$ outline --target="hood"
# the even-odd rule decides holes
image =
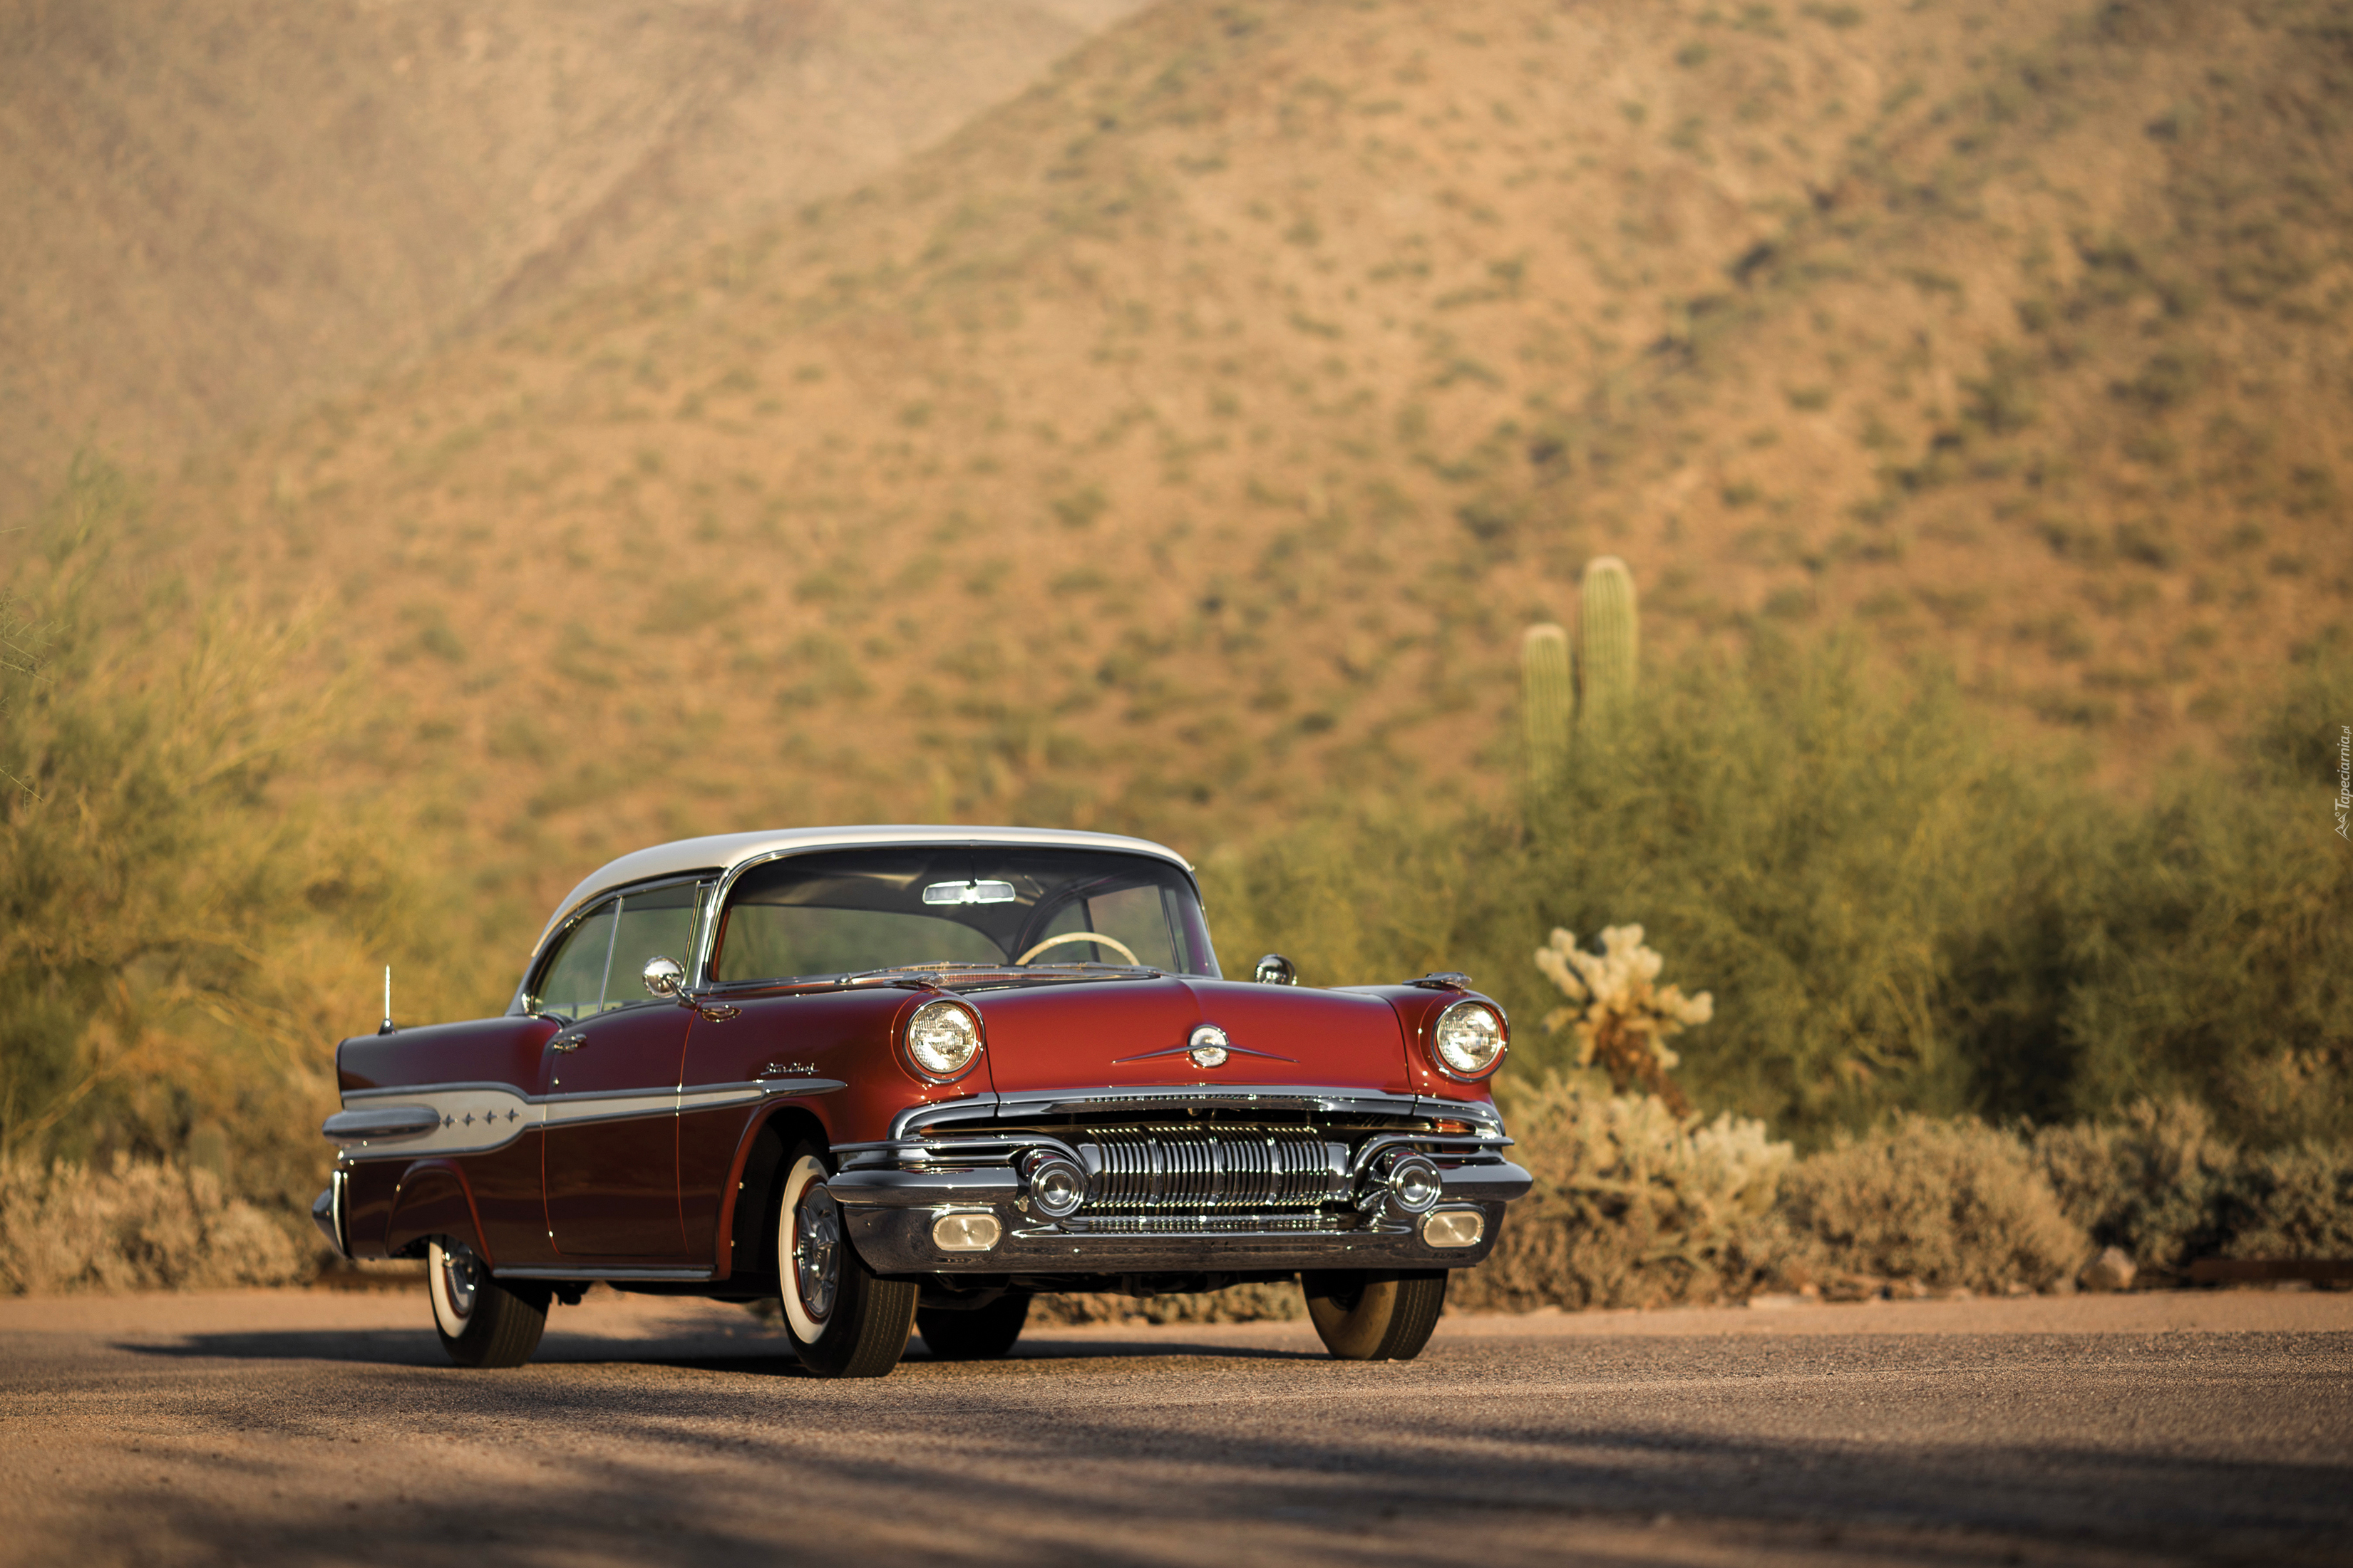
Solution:
[[[999,1092],[1139,1086],[1293,1084],[1412,1093],[1403,1030],[1390,1004],[1377,996],[1189,977],[1164,976],[1150,980],[1131,980],[969,993],[964,996],[982,1015],[991,1084]],[[1189,1036],[1205,1022],[1222,1028],[1232,1052],[1219,1068],[1199,1068],[1187,1056]]]

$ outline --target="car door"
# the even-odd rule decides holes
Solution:
[[[646,961],[657,955],[689,961],[702,890],[696,883],[676,883],[627,892],[593,908],[576,920],[553,954],[539,991],[541,1005],[568,1019],[543,1053],[541,1089],[547,1109],[542,1170],[549,1231],[556,1250],[566,1258],[613,1263],[678,1264],[685,1251],[678,1202],[678,1089],[694,1009],[647,994],[640,978]]]

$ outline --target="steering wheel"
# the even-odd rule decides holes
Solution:
[[[1129,964],[1143,967],[1134,951],[1119,941],[1098,932],[1085,931],[1073,931],[1050,937],[1034,945],[1015,961],[1016,966],[1026,966],[1041,952],[1050,948],[1066,943],[1092,942],[1112,949],[1125,958]]]

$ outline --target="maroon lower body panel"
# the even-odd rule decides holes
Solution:
[[[483,1226],[483,1244],[498,1267],[550,1264],[558,1257],[550,1240],[542,1185],[542,1135],[531,1131],[501,1150],[466,1157],[461,1163],[471,1188],[475,1209]]]

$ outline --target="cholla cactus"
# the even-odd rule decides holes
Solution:
[[[1537,950],[1535,963],[1574,1005],[1556,1009],[1544,1020],[1548,1030],[1573,1027],[1577,1041],[1579,1065],[1602,1067],[1620,1091],[1635,1082],[1659,1097],[1679,1118],[1692,1113],[1689,1101],[1669,1075],[1680,1058],[1664,1042],[1669,1037],[1713,1018],[1713,999],[1708,992],[1686,998],[1677,986],[1654,984],[1664,960],[1643,943],[1643,927],[1631,925],[1604,929],[1601,953],[1580,950],[1573,932],[1556,928],[1546,947]]]

